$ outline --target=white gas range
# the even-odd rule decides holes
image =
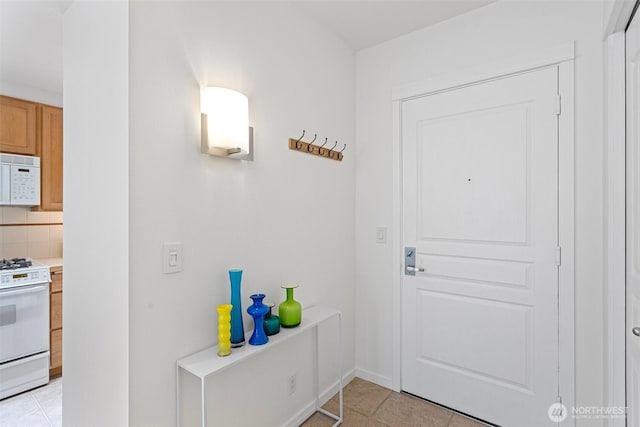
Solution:
[[[50,276],[48,267],[25,259],[2,260],[0,262],[0,399],[8,397],[49,382],[49,290]]]

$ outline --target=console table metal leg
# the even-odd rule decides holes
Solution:
[[[176,427],[180,427],[181,413],[181,401],[180,397],[181,389],[180,384],[181,386],[180,379],[180,368],[178,364],[176,362],[176,386],[177,390],[176,397]]]
[[[205,381],[206,377],[202,377],[204,378],[201,378],[201,409],[202,423],[202,427],[206,427],[206,412],[205,408],[206,408],[205,387]]]
[[[337,425],[341,424],[344,420],[343,407],[343,349],[342,323],[342,314],[340,313],[338,314],[339,330],[339,385],[339,418]]]
[[[338,350],[339,363],[339,415],[334,414],[321,408],[319,405],[319,391],[316,386],[316,410],[336,420],[332,427],[340,426],[344,420],[343,415],[343,358],[342,327],[342,320],[341,313],[337,313],[339,330],[338,332],[339,344],[339,352]],[[318,385],[318,354],[317,356],[318,345],[317,326],[315,330],[314,343],[315,350],[314,363],[315,370],[314,381]]]
[[[318,410],[320,409],[319,384],[319,357],[318,353],[319,349],[318,336],[318,327],[317,325],[312,329],[313,338],[312,336],[314,349],[313,356],[313,383],[314,389],[315,409]]]

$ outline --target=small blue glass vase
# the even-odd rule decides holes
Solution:
[[[235,348],[243,346],[245,341],[242,315],[241,298],[241,280],[243,271],[239,269],[229,270],[229,274],[231,289],[231,302],[232,306],[231,315],[231,347]]]
[[[268,337],[269,336],[279,333],[280,329],[280,318],[272,313],[272,308],[276,305],[273,303],[265,303],[269,309],[268,313],[265,315],[263,323],[264,325],[264,330]]]
[[[266,344],[269,340],[264,330],[264,317],[269,311],[269,307],[263,304],[263,299],[265,298],[265,294],[254,294],[249,297],[253,300],[253,304],[247,308],[248,314],[252,316],[254,320],[254,330],[249,340],[249,344],[256,346]]]

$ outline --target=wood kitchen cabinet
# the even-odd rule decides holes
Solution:
[[[56,377],[62,375],[62,312],[63,267],[51,267],[50,272],[51,276],[50,293],[50,356],[51,360],[50,365],[50,377]]]
[[[35,211],[63,211],[63,109],[56,107],[0,95],[0,152],[29,155],[40,157],[41,187],[41,202],[39,206],[31,208]]]
[[[63,211],[63,111],[61,108],[45,105],[38,105],[38,129],[37,148],[36,155],[41,158],[41,205],[32,209],[34,210],[51,211]]]
[[[36,155],[37,149],[37,104],[32,102],[4,96],[0,96],[0,152],[29,155]]]

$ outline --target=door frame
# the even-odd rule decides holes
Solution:
[[[411,99],[523,73],[544,67],[557,66],[559,71],[559,90],[562,100],[558,131],[559,141],[558,150],[559,184],[558,207],[559,244],[562,248],[562,261],[559,270],[559,386],[563,404],[568,408],[575,407],[575,379],[574,260],[575,256],[574,237],[574,64],[575,56],[574,41],[568,43],[469,69],[432,77],[426,80],[392,88],[393,121],[393,224],[391,236],[393,248],[393,263],[394,267],[392,312],[393,332],[393,358],[392,389],[401,391],[401,288],[403,269],[402,226],[402,103]],[[574,426],[575,420],[569,416],[566,420],[568,426]]]
[[[626,306],[626,79],[625,30],[633,12],[635,1],[625,0],[613,0],[609,5],[609,15],[605,19],[603,31],[606,52],[605,87],[606,104],[605,115],[605,192],[606,202],[604,207],[605,221],[605,299],[605,360],[604,405],[610,407],[626,407],[626,311],[618,308]],[[627,420],[614,418],[606,420],[607,427],[624,427]]]

